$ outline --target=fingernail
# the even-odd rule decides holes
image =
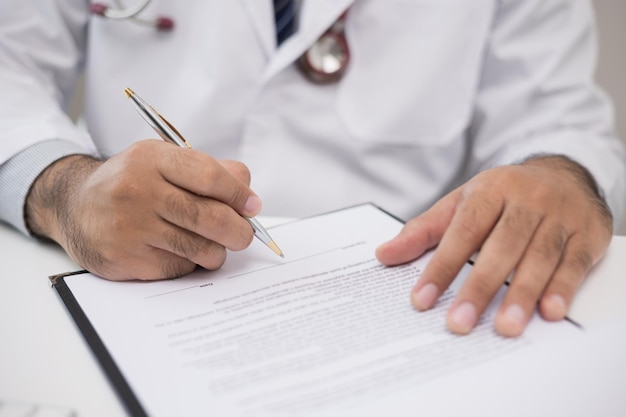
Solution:
[[[416,309],[423,311],[431,308],[435,304],[438,294],[438,289],[433,283],[428,283],[422,287],[416,292],[412,292],[412,303]]]
[[[543,302],[543,310],[548,319],[553,320],[559,320],[563,318],[567,313],[567,306],[563,297],[558,294],[550,294]]]
[[[526,323],[526,314],[522,308],[522,307],[516,304],[510,304],[506,309],[503,316],[505,323],[502,323],[514,334],[519,334],[523,329]]]
[[[248,199],[245,206],[246,211],[251,214],[254,215],[260,212],[262,205],[261,201],[259,197],[255,195],[251,195]]]
[[[474,327],[477,321],[477,314],[475,306],[469,302],[463,302],[452,311],[449,317],[449,328],[454,332],[464,334],[469,333]]]

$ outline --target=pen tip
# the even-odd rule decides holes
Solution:
[[[267,245],[271,250],[282,258],[284,259],[284,255],[282,251],[281,251],[273,240],[267,244]]]
[[[126,93],[127,98],[129,98],[135,94],[133,90],[127,87],[127,88],[124,89],[125,95]]]

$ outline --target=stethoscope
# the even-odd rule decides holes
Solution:
[[[91,13],[105,18],[122,20],[127,19],[137,23],[153,27],[160,31],[167,31],[172,30],[174,26],[174,22],[171,18],[162,16],[152,20],[139,19],[137,16],[150,4],[152,0],[145,0],[129,7],[122,6],[121,0],[113,0],[117,8],[112,8],[102,3],[96,2],[91,4]]]
[[[316,41],[297,61],[297,66],[305,77],[314,83],[325,84],[338,81],[343,75],[350,61],[350,52],[344,29],[347,12],[344,12]],[[141,19],[137,16],[150,4],[152,0],[144,0],[132,6],[125,7],[120,0],[114,0],[115,8],[110,7],[102,3],[97,2],[91,4],[91,13],[105,18],[121,20],[125,19],[141,24],[153,27],[159,31],[171,31],[174,27],[174,20],[169,17],[161,16],[151,20]]]

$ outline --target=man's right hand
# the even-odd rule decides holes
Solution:
[[[180,148],[159,140],[145,140],[137,143],[106,161],[100,161],[84,155],[69,156],[50,165],[35,182],[26,201],[26,220],[33,234],[56,241],[81,266],[93,273],[111,280],[141,279],[148,280],[176,277],[192,271],[198,265],[208,269],[220,268],[226,257],[226,249],[241,250],[247,247],[253,239],[253,230],[242,216],[253,217],[260,211],[261,201],[249,187],[250,173],[243,164],[232,161],[218,161],[201,152]]]

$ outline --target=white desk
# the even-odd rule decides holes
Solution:
[[[74,409],[78,417],[118,417],[127,416],[123,407],[59,297],[49,284],[47,275],[78,269],[76,265],[57,247],[28,239],[4,225],[0,224],[0,249],[2,269],[2,286],[0,292],[0,332],[2,339],[0,346],[0,401],[7,400],[63,405]],[[626,268],[626,237],[615,237],[607,255],[584,284],[569,315],[586,326],[591,326],[607,317],[618,315],[626,319],[626,278],[623,272]],[[615,372],[624,373],[626,368]]]

